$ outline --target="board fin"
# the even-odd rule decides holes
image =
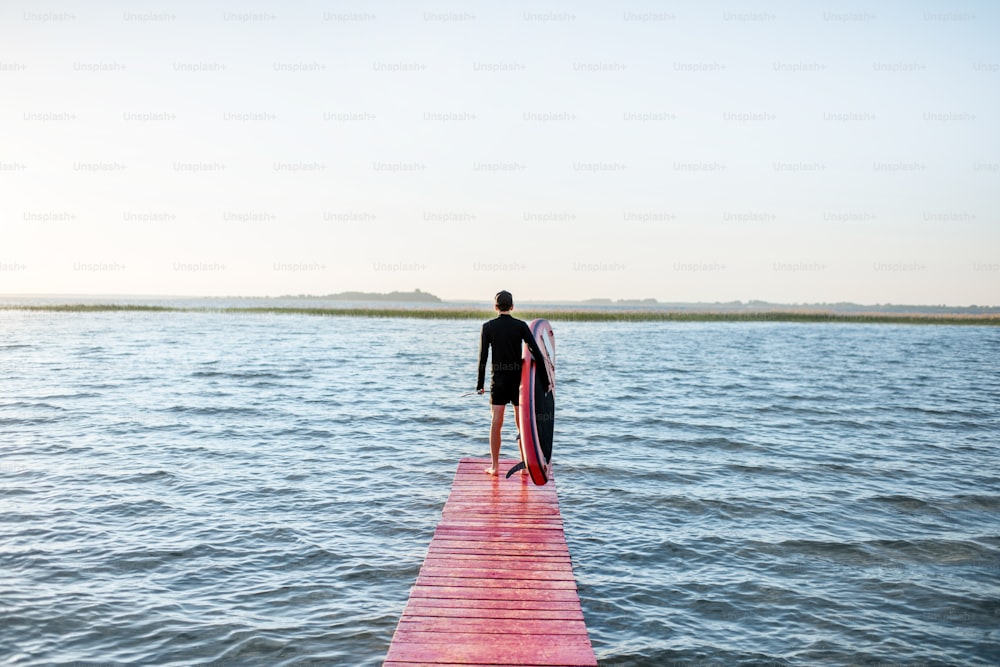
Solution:
[[[521,461],[508,470],[506,474],[506,478],[508,479],[515,473],[525,468],[525,464],[524,461]]]

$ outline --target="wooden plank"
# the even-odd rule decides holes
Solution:
[[[472,533],[461,531],[443,531],[434,533],[434,541],[446,546],[458,546],[459,543],[467,545],[477,545],[487,549],[508,549],[514,547],[524,547],[535,548],[542,552],[560,551],[568,554],[568,546],[564,540],[553,538],[543,534],[494,532]]]
[[[386,661],[413,662],[423,662],[429,664],[445,664],[466,663],[478,665],[505,665],[510,666],[535,665],[547,667],[588,666],[597,664],[589,640],[580,640],[572,643],[563,636],[559,636],[558,641],[524,643],[499,640],[495,642],[485,642],[481,640],[462,642],[422,643],[408,642],[392,643]]]
[[[400,619],[399,627],[411,631],[418,630],[424,632],[479,632],[489,634],[522,634],[555,635],[564,634],[581,635],[587,632],[583,620],[546,619],[537,619],[530,623],[523,623],[521,619],[487,618],[445,618],[433,616],[409,616]]]
[[[553,492],[536,491],[537,487],[532,488],[530,480],[512,478],[508,480],[479,481],[472,478],[466,481],[456,481],[452,487],[449,495],[469,495],[474,494],[481,499],[500,497],[507,497],[525,502],[556,504],[559,497]]]
[[[502,530],[504,529],[474,531],[466,529],[439,529],[435,532],[434,537],[454,541],[478,541],[491,546],[503,546],[507,543],[523,543],[536,544],[542,547],[563,548],[566,544],[561,531],[539,530]]]
[[[522,588],[520,589],[498,588],[487,589],[459,586],[424,586],[416,585],[411,590],[411,597],[428,598],[492,599],[521,600],[554,600],[573,601],[578,599],[576,590]]]
[[[449,496],[449,500],[461,502],[481,502],[485,500],[503,504],[503,507],[521,505],[532,507],[547,507],[555,509],[559,506],[556,498],[537,497],[525,497],[522,492],[507,491],[484,494],[477,487],[471,486],[467,489],[455,489]]]
[[[510,562],[503,558],[484,557],[474,554],[477,558],[465,558],[466,554],[448,554],[439,559],[436,554],[425,561],[421,574],[430,574],[435,571],[449,570],[454,572],[456,576],[464,576],[466,571],[529,572],[534,572],[540,575],[548,573],[553,576],[572,575],[572,570],[569,561],[556,558],[546,559],[521,560],[517,562]],[[451,556],[462,557],[461,560],[452,559]]]
[[[482,526],[486,527],[495,526],[520,526],[542,528],[553,527],[560,530],[565,527],[561,517],[543,513],[529,513],[523,506],[507,511],[515,511],[519,514],[517,520],[512,520],[509,514],[491,514],[477,511],[465,505],[469,509],[463,510],[460,519],[453,515],[445,514],[439,524],[449,526],[466,526],[471,527]]]
[[[411,623],[400,623],[395,635],[403,642],[413,642],[423,644],[432,644],[436,642],[453,642],[472,643],[479,642],[495,644],[499,642],[511,643],[550,642],[582,642],[580,631],[581,625],[586,632],[587,627],[580,621],[536,621],[530,624],[532,632],[525,632],[523,626],[520,631],[506,632],[484,632],[480,627],[465,625],[460,629],[456,627],[456,623],[453,619],[445,625],[418,627]],[[548,627],[550,623],[575,623],[572,627],[557,626],[563,632],[538,632]],[[510,618],[493,622],[510,624],[515,623]]]
[[[503,580],[507,579],[529,581],[543,580],[548,581],[575,581],[572,570],[567,568],[555,569],[502,568],[498,567],[478,568],[444,567],[428,567],[426,563],[420,570],[419,577],[446,578],[459,580],[464,579],[486,579]]]
[[[406,662],[388,661],[383,663],[383,667],[440,667],[441,663],[413,662]],[[447,667],[485,667],[481,664],[461,663],[449,663]],[[543,666],[519,666],[517,667],[545,667]]]
[[[493,542],[505,539],[520,539],[527,538],[536,541],[546,541],[558,543],[566,543],[562,526],[555,527],[549,526],[526,526],[516,527],[494,526],[444,525],[439,525],[435,531],[434,537],[439,536],[444,539],[453,538],[466,539],[470,538]]]
[[[412,662],[407,662],[387,661],[383,663],[382,667],[439,667],[442,663]],[[468,663],[449,663],[447,667],[484,667],[483,665],[479,665]],[[530,666],[533,667],[544,667],[542,666]],[[520,667],[530,667],[528,666],[517,666]]]
[[[460,515],[444,515],[441,522],[441,526],[477,528],[510,527],[542,528],[563,529],[563,523],[559,517],[537,516],[519,516],[515,518],[503,515],[476,517],[465,513]]]
[[[513,544],[537,544],[540,548],[557,547],[565,549],[565,540],[555,536],[549,535],[550,531],[518,531],[465,531],[459,530],[453,531],[443,530],[435,533],[432,544],[438,541],[447,542],[466,542],[479,543],[486,547],[497,548],[503,548]]]
[[[413,662],[402,662],[392,661],[383,663],[383,667],[440,667],[441,663]],[[448,663],[448,667],[490,667],[485,666],[481,663],[477,664],[456,662],[457,663]],[[543,665],[517,665],[517,667],[548,667]]]
[[[539,610],[533,609],[523,610],[501,609],[492,608],[481,610],[476,610],[476,615],[471,617],[467,615],[468,610],[462,608],[446,607],[433,607],[421,612],[421,616],[413,616],[412,618],[432,617],[444,619],[450,622],[462,620],[477,619],[512,620],[521,625],[530,625],[540,621],[551,620],[576,620],[583,622],[584,618],[582,611],[566,610]]]
[[[431,617],[458,619],[515,619],[528,626],[538,620],[583,620],[582,611],[574,606],[573,601],[541,602],[536,601],[471,601],[436,599],[419,599],[408,605],[399,622],[410,618]],[[533,604],[552,608],[532,608]],[[513,608],[499,606],[505,603],[510,604]],[[474,606],[478,602],[484,606]],[[500,604],[486,604],[490,602],[495,602]]]
[[[549,611],[575,611],[579,609],[577,600],[530,600],[486,598],[481,600],[460,598],[410,598],[403,614],[416,613],[416,610],[446,608],[476,610],[483,613],[487,610],[505,610],[524,611],[528,610]]]
[[[556,557],[539,558],[525,557],[498,557],[492,558],[478,554],[435,554],[429,553],[424,562],[424,567],[432,568],[436,567],[471,568],[483,568],[516,569],[521,568],[550,570],[572,572],[571,561],[568,555],[562,558]]]
[[[471,539],[451,539],[437,536],[433,545],[435,551],[445,552],[456,549],[467,551],[475,550],[482,554],[495,553],[505,553],[518,554],[524,557],[535,556],[539,558],[554,555],[568,556],[568,547],[564,544],[551,544],[543,542],[500,540],[493,542],[482,541]]]
[[[562,648],[568,645],[589,645],[589,639],[583,638],[577,633],[540,634],[536,633],[490,633],[480,632],[475,629],[469,631],[453,630],[442,632],[411,629],[404,623],[397,630],[396,635],[402,643],[419,643],[423,644],[446,643],[450,644],[455,643],[490,645],[505,650],[511,646],[519,644],[523,645],[538,644]]]
[[[460,553],[455,553],[441,550],[437,547],[433,550],[429,549],[424,561],[431,567],[440,566],[442,561],[452,564],[456,567],[471,567],[496,566],[513,568],[537,565],[544,565],[548,569],[555,569],[559,568],[572,569],[572,563],[568,550],[561,553],[549,552],[542,555],[529,554],[523,555],[499,555]]]
[[[446,576],[442,577],[425,575],[422,571],[418,576],[416,586],[438,587],[449,588],[455,587],[485,589],[499,588],[512,589],[553,590],[576,590],[574,579],[567,580],[529,580],[518,578],[475,578],[463,577],[459,578]]]
[[[567,547],[551,548],[544,545],[525,543],[514,543],[510,542],[502,545],[494,545],[479,543],[472,541],[439,540],[432,550],[428,550],[428,555],[442,556],[448,554],[477,554],[489,558],[502,558],[506,556],[514,558],[535,558],[539,559],[548,558],[565,559],[569,557]]]
[[[558,504],[554,502],[547,502],[539,500],[524,500],[508,495],[498,494],[490,499],[495,509],[508,516],[515,513],[520,513],[526,516],[532,512],[541,513],[546,510],[558,511]],[[460,504],[467,504],[476,500],[481,500],[483,496],[475,496],[470,493],[463,493],[450,496],[448,501],[454,501]]]
[[[475,498],[470,498],[465,501],[457,500],[445,507],[444,516],[459,514],[467,516],[486,516],[493,514],[507,517],[512,515],[511,509],[488,502],[480,501]],[[522,504],[518,509],[517,515],[522,517],[533,516],[542,516],[559,517],[559,511],[558,506],[552,506],[547,504],[529,505]]]
[[[466,535],[498,537],[503,538],[533,537],[549,541],[564,542],[562,526],[554,527],[545,526],[539,527],[508,527],[500,525],[476,525],[444,524],[438,526],[435,532],[446,536],[452,534],[462,534]]]
[[[447,503],[389,648],[384,667],[517,665],[522,666],[597,667],[580,606],[554,481],[538,488],[525,476],[488,476],[484,472],[488,459],[463,459],[459,464]],[[501,473],[514,464],[515,460],[501,460]]]

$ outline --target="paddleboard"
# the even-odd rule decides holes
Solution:
[[[522,459],[534,484],[543,486],[548,480],[548,467],[552,459],[554,424],[555,349],[554,335],[548,320],[536,319],[529,323],[529,328],[543,354],[543,359],[539,361],[534,360],[527,344],[523,344],[520,390],[518,406],[521,430],[520,446]]]

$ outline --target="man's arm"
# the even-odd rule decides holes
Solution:
[[[531,327],[529,327],[527,322],[525,322],[524,327],[521,328],[521,340],[528,344],[528,349],[531,350],[531,356],[535,358],[535,361],[541,363],[544,358],[542,355],[542,350],[538,346],[538,341],[536,341],[534,336],[531,335]]]
[[[530,327],[526,324],[525,324],[522,331],[522,340],[527,343],[532,355],[536,362],[543,363],[544,359],[543,354],[531,332]]]
[[[548,376],[548,368],[545,362],[545,358],[535,338],[532,334],[529,326],[525,323],[523,330],[522,338],[528,345],[532,356],[538,365],[536,370],[541,373],[541,381],[543,385],[547,384],[551,386],[551,380]]]
[[[483,390],[485,382],[485,373],[489,341],[486,324],[482,326],[481,336],[479,358],[477,382],[476,391]]]

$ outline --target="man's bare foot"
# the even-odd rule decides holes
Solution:
[[[493,466],[491,466],[485,469],[485,473],[492,476],[496,476],[498,474],[497,469]]]

